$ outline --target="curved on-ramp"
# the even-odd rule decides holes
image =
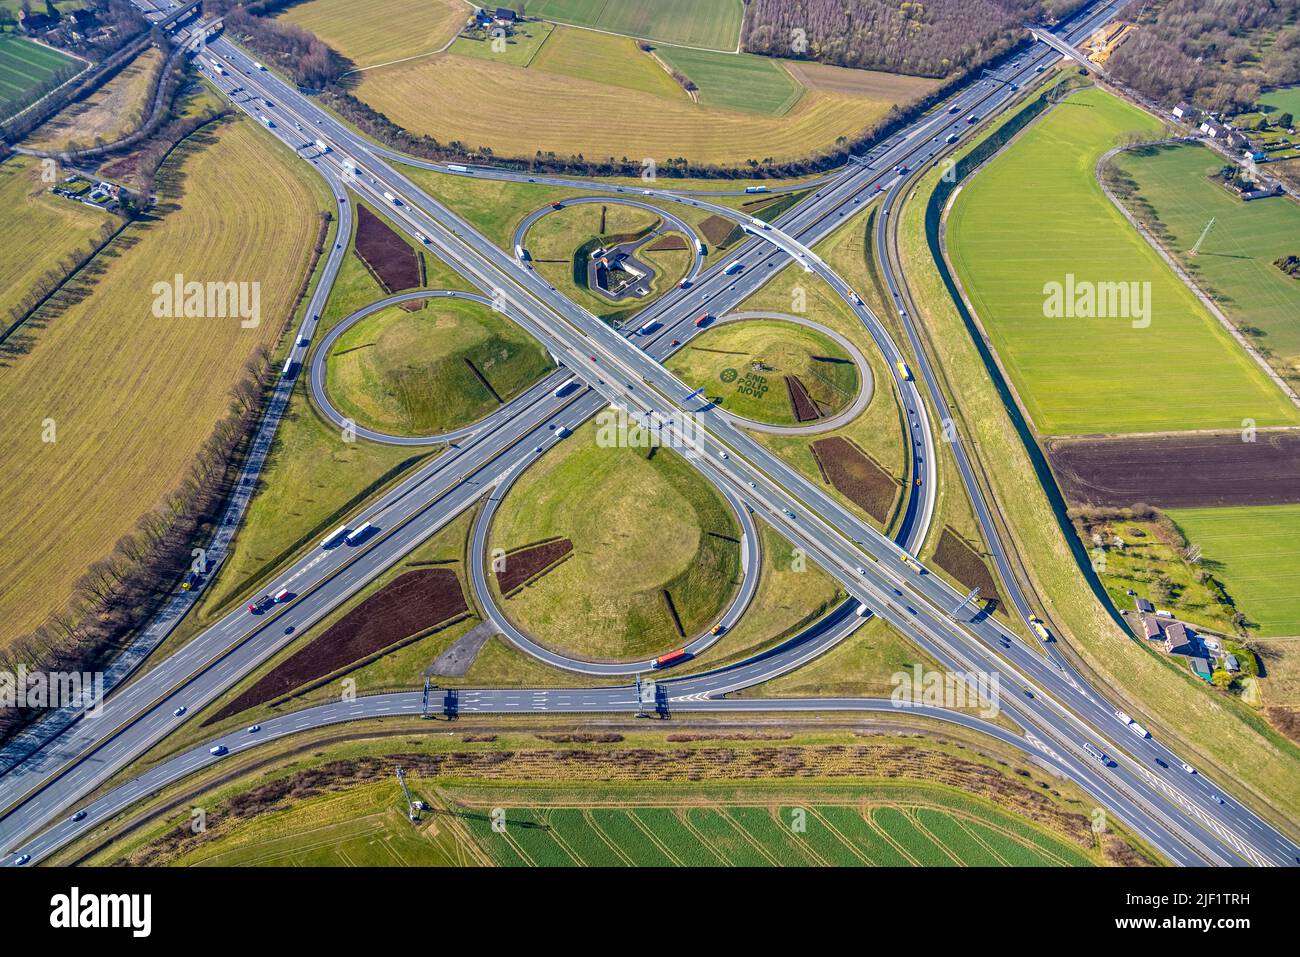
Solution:
[[[768,320],[793,323],[820,333],[831,339],[849,354],[858,369],[860,378],[858,391],[850,405],[839,412],[820,420],[800,425],[785,426],[766,423],[719,409],[720,413],[735,424],[754,431],[787,436],[820,434],[847,425],[865,410],[874,393],[874,379],[866,357],[851,340],[831,328],[802,316],[770,311],[742,311],[729,313],[717,318],[709,327],[713,328],[731,323],[753,320]]]
[[[525,470],[521,468],[507,475],[487,497],[484,506],[476,518],[469,547],[471,584],[485,615],[511,643],[536,659],[558,668],[591,675],[624,676],[653,670],[653,658],[631,662],[597,662],[573,657],[554,650],[538,642],[513,623],[497,602],[487,576],[488,537],[497,509],[515,481]],[[759,583],[761,545],[753,515],[726,487],[714,484],[735,513],[741,529],[741,586],[718,621],[724,629],[716,635],[707,630],[682,646],[688,655],[683,664],[712,646],[734,627],[752,601]],[[535,462],[543,452],[539,447],[527,464]]]
[[[471,436],[499,422],[512,418],[520,407],[530,404],[542,393],[556,390],[570,377],[562,367],[550,373],[529,389],[510,400],[488,415],[462,427],[444,432],[419,436],[401,436],[377,431],[360,425],[341,413],[329,398],[326,386],[325,366],[334,343],[354,325],[381,310],[407,302],[424,299],[453,298],[479,303],[495,309],[499,307],[489,298],[479,294],[450,290],[416,290],[393,295],[364,306],[341,321],[332,329],[312,354],[308,372],[312,398],[317,407],[326,418],[341,429],[368,440],[385,444],[408,446],[419,446],[454,442]]]

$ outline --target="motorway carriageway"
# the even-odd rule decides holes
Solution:
[[[437,204],[429,201],[424,197],[412,193],[406,184],[396,185],[402,179],[397,176],[397,183],[391,176],[391,171],[383,170],[377,178],[373,170],[364,174],[377,189],[379,182],[379,177],[383,177],[383,185],[389,187],[390,191],[395,190],[407,202],[413,202],[420,212],[429,214],[428,223],[433,224],[427,227],[429,232],[439,234],[438,247],[451,249],[451,258],[473,270],[480,281],[487,280],[495,285],[499,282],[503,288],[508,286],[512,289],[517,288],[515,279],[498,271],[498,265],[492,262],[494,256],[499,260],[503,258],[501,252],[474,235],[468,225]],[[537,283],[533,283],[532,294],[562,315],[568,314],[566,318],[568,324],[577,328],[581,334],[590,339],[608,338],[609,336],[618,337],[605,327],[595,328],[585,323],[582,315],[574,315],[572,310],[566,310],[564,304],[555,302],[556,298],[547,296],[546,290],[536,288]],[[608,347],[602,344],[595,346],[598,352],[605,352],[606,362],[615,367],[633,373],[641,372],[643,380],[655,386],[659,385],[651,378],[663,370],[646,369],[636,356],[626,356],[617,351],[611,352],[606,351]],[[413,226],[421,226],[427,221],[423,218],[408,213],[402,217],[408,219]],[[744,450],[751,458],[762,461],[763,457],[761,450],[755,450],[751,447]],[[897,569],[890,569],[894,574],[889,577],[896,581],[907,581],[907,573],[899,573]],[[738,443],[735,434],[728,436],[733,447],[743,447],[743,440]],[[669,383],[662,387],[667,392],[680,386],[675,383]],[[825,502],[818,502],[823,512],[830,511],[833,515],[834,509],[825,509]],[[673,402],[662,395],[654,401],[664,400],[669,406]],[[725,429],[714,423],[715,430],[725,433]],[[462,233],[469,236],[469,240],[459,241]],[[630,391],[622,395],[623,399],[631,399]],[[1060,733],[1064,730],[1063,726],[1056,726],[1055,731]],[[835,286],[833,275],[825,277]],[[820,531],[834,532],[827,525]],[[1182,782],[1172,789],[1176,791],[1181,790]],[[1052,682],[1060,681],[1054,676],[1048,676]],[[1243,847],[1245,853],[1250,854],[1250,847]],[[1116,750],[1113,744],[1107,743],[1111,750]],[[553,327],[562,332],[567,331],[560,327]],[[908,582],[910,587],[915,587],[915,582]],[[845,560],[840,558],[841,570]],[[521,285],[527,285],[528,276]],[[1196,835],[1187,835],[1195,841]],[[1139,787],[1144,788],[1146,782],[1142,782]],[[507,292],[507,297],[515,294],[512,292]],[[574,349],[574,344],[570,342],[569,347]],[[1075,733],[1082,729],[1074,728]],[[997,634],[996,626],[992,631]],[[782,237],[788,243],[788,237]],[[801,254],[795,252],[796,258]],[[1204,814],[1203,807],[1199,812]],[[613,396],[617,402],[619,397]],[[905,627],[905,631],[913,631]],[[843,287],[840,294],[844,294]],[[649,411],[644,407],[642,411]],[[363,182],[362,189],[366,188]],[[443,225],[448,222],[452,225]],[[769,504],[768,511],[772,510]],[[885,552],[886,557],[890,554]],[[714,448],[720,450],[719,446]]]

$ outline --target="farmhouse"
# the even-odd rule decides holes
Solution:
[[[1207,119],[1200,124],[1199,131],[1213,139],[1225,138],[1228,132],[1228,128],[1212,119]]]
[[[22,32],[32,35],[48,30],[57,24],[57,18],[41,13],[34,13],[29,10],[20,9],[18,16],[18,27]]]
[[[1174,117],[1181,120],[1190,118],[1194,112],[1194,108],[1185,102],[1180,102],[1171,111]]]
[[[1281,184],[1275,183],[1269,187],[1261,185],[1257,185],[1255,189],[1247,190],[1243,190],[1240,194],[1242,201],[1248,201],[1281,195],[1284,193]]]
[[[1197,655],[1201,650],[1198,642],[1187,631],[1185,626],[1180,622],[1173,622],[1164,629],[1166,652],[1172,655],[1182,655],[1190,657]]]
[[[1162,634],[1159,623],[1156,619],[1144,616],[1141,620],[1143,635],[1146,639],[1153,640],[1158,640],[1162,638]]]
[[[498,7],[495,12],[493,18],[495,22],[503,24],[512,24],[518,21],[517,13],[511,8]]]

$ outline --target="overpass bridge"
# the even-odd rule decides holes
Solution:
[[[154,23],[159,27],[166,30],[186,19],[197,11],[203,0],[190,0],[176,9],[169,12]]]
[[[1045,27],[1034,23],[1024,23],[1025,28],[1031,32],[1035,38],[1042,41],[1065,56],[1074,60],[1087,69],[1103,76],[1105,72],[1100,66],[1088,59],[1086,55],[1057,34]]]

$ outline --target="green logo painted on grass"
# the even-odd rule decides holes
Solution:
[[[737,370],[733,368],[725,368],[720,374],[720,380],[724,383],[731,383],[737,380],[738,374]]]

